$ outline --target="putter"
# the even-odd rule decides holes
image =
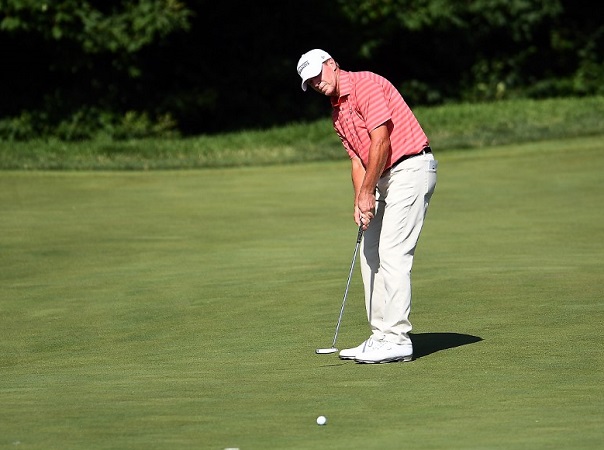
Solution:
[[[337,352],[338,350],[335,346],[339,331],[346,302],[351,280],[356,259],[362,237],[363,233],[363,223],[359,226],[356,244],[345,290],[336,327],[332,345],[330,348],[319,348],[315,350],[315,354],[331,354]]]

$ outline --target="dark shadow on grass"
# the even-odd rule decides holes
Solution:
[[[439,333],[410,333],[410,337],[412,341],[414,352],[414,359],[418,359],[439,351],[471,344],[479,342],[483,340],[481,337],[471,335],[447,332],[443,332]]]
[[[319,366],[322,367],[336,367],[345,365],[351,363],[355,363],[355,361],[347,360],[346,361],[342,360],[341,361],[341,362],[330,364],[326,364]]]

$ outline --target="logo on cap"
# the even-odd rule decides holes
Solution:
[[[308,66],[310,64],[308,60],[307,60],[298,67],[297,71],[299,75],[300,75],[304,68]]]

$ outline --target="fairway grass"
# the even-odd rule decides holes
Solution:
[[[412,314],[416,359],[409,363],[362,365],[313,351],[331,344],[356,238],[348,162],[343,161],[254,168],[152,172],[0,172],[0,449],[343,449],[601,449],[604,442],[604,309],[602,284],[604,269],[604,141],[599,137],[438,154],[439,179],[417,253],[413,276],[414,302]],[[355,270],[337,347],[355,346],[368,336],[359,273]],[[326,426],[315,425],[319,414],[328,417]]]

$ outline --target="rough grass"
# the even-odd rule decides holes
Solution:
[[[250,130],[227,134],[180,139],[153,140],[64,142],[54,140],[25,142],[0,142],[0,169],[51,170],[144,170],[254,166],[346,159],[346,155],[331,126],[329,118],[311,123],[297,124],[265,130]],[[427,108],[417,107],[415,111],[431,140],[433,148],[440,152],[453,149],[472,148],[582,136],[601,135],[604,128],[604,96],[580,99],[514,100],[481,104],[456,104]],[[329,106],[326,102],[326,117],[329,117]]]

